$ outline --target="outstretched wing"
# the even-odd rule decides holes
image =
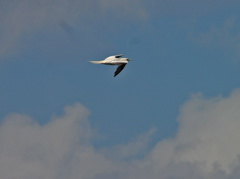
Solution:
[[[115,58],[119,58],[123,56],[123,54],[118,54],[120,55],[115,55],[114,54]]]
[[[118,75],[124,68],[126,65],[126,63],[119,65],[114,74],[114,77]]]

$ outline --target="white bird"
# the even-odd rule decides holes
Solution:
[[[120,55],[118,55],[110,56],[103,60],[99,61],[88,61],[95,64],[113,65],[118,65],[118,66],[114,74],[114,77],[118,75],[124,68],[127,65],[128,61],[132,61],[131,59],[125,58],[119,58],[123,56],[121,53]]]

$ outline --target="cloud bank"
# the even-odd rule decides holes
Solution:
[[[201,94],[194,94],[190,98],[180,109],[178,118],[179,124],[179,128],[175,136],[158,142],[150,151],[148,148],[148,144],[154,131],[154,129],[125,144],[103,149],[98,149],[94,147],[93,142],[96,133],[89,123],[88,117],[89,111],[82,105],[78,103],[65,107],[64,112],[62,116],[53,116],[48,123],[44,125],[40,125],[28,116],[19,114],[12,114],[4,118],[0,128],[0,178],[23,179],[41,178],[42,179],[62,179],[66,178],[73,179],[79,178],[83,179],[120,178],[132,179],[137,178],[143,179],[148,178],[159,179],[177,179],[181,178],[204,179],[209,178],[213,179],[240,178],[240,140],[239,136],[240,120],[240,90],[235,90],[230,96],[226,97],[219,96],[214,98],[206,98]]]

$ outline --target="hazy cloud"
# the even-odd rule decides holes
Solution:
[[[47,27],[51,29],[51,25],[55,25],[64,20],[70,23],[81,23],[82,19],[89,20],[94,20],[97,22],[105,17],[110,15],[120,19],[136,20],[137,19],[145,19],[147,15],[144,7],[141,1],[136,0],[132,1],[125,0],[120,2],[115,0],[94,1],[74,0],[67,1],[61,0],[57,1],[51,0],[35,0],[9,1],[5,0],[1,1],[0,12],[1,17],[0,22],[1,27],[0,32],[1,39],[0,46],[0,55],[6,54],[19,44],[21,39],[28,34],[28,35],[36,31],[41,31]]]
[[[218,14],[220,12],[222,12],[227,9],[235,6],[239,6],[240,5],[239,1],[235,0],[215,0],[211,1],[205,0],[184,0],[180,1],[176,0],[170,0],[166,1],[159,1],[157,2],[159,6],[155,6],[160,12],[159,14],[163,16],[170,16],[178,18],[190,18],[197,17],[210,16]]]
[[[222,51],[226,52],[230,55],[228,56],[232,56],[235,58],[239,58],[240,54],[239,52],[240,46],[240,35],[239,30],[240,28],[238,24],[238,18],[234,17],[232,17],[222,21],[222,23],[209,26],[207,30],[204,32],[194,32],[191,38],[195,43],[203,47],[208,48],[214,48],[223,49]]]
[[[80,29],[87,32],[81,36],[86,36],[87,33],[90,38],[94,34],[89,34],[89,27],[85,24],[99,24],[106,23],[106,17],[114,19],[114,22],[141,21],[151,18],[155,18],[159,19],[167,17],[181,18],[184,17],[194,17],[203,16],[207,14],[213,14],[221,11],[225,9],[240,5],[239,1],[233,0],[229,1],[225,0],[217,1],[197,0],[193,1],[187,0],[182,1],[174,0],[153,2],[155,1],[150,1],[147,3],[137,0],[126,0],[122,1],[112,0],[113,1],[107,0],[98,1],[90,0],[89,1],[83,0],[71,0],[67,1],[61,0],[57,1],[51,0],[32,0],[12,1],[2,0],[0,7],[0,26],[1,24],[0,35],[1,39],[0,44],[0,56],[10,54],[14,51],[15,52],[24,46],[21,42],[25,38],[32,35],[34,36],[34,33],[45,32],[49,30],[49,34],[53,33],[54,26],[58,24],[67,32],[73,33],[72,25],[76,27],[76,24],[82,28]]]
[[[92,142],[96,133],[91,127],[87,118],[89,111],[79,103],[65,107],[64,112],[62,116],[53,116],[48,123],[44,125],[40,125],[28,116],[17,114],[13,114],[6,117],[3,121],[0,127],[0,178],[23,179],[38,178],[45,179],[58,179],[65,178],[74,179],[79,178],[83,179],[120,178],[132,179],[136,178],[143,179],[147,178],[160,179],[177,179],[182,178],[203,179],[210,178],[212,179],[239,178],[240,158],[240,141],[239,137],[240,117],[240,90],[235,90],[230,96],[226,97],[219,96],[215,98],[206,98],[201,94],[195,94],[181,107],[178,119],[179,123],[179,129],[175,137],[160,141],[151,149],[149,149],[149,142],[155,129],[153,129],[126,144],[120,144],[116,146],[103,149],[99,149],[95,148]]]

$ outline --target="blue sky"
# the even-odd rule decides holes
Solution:
[[[19,2],[2,1],[0,9],[1,38],[0,47],[0,119],[1,123],[0,132],[2,149],[0,166],[11,165],[11,170],[4,170],[2,177],[10,177],[19,176],[26,179],[34,177],[49,178],[75,178],[79,176],[83,178],[145,178],[144,172],[149,174],[149,178],[239,178],[239,158],[240,150],[238,132],[240,116],[238,99],[240,98],[239,84],[240,68],[240,26],[238,22],[240,18],[239,10],[240,2],[233,0],[210,1],[205,0],[161,1],[98,1],[41,1],[26,0]],[[133,59],[117,77],[112,77],[116,67],[90,64],[88,60],[101,60],[115,54],[122,54],[128,58]],[[51,152],[60,150],[53,157]],[[16,163],[24,163],[20,169]],[[48,164],[50,171],[43,167]],[[31,167],[34,172],[28,172]]]

